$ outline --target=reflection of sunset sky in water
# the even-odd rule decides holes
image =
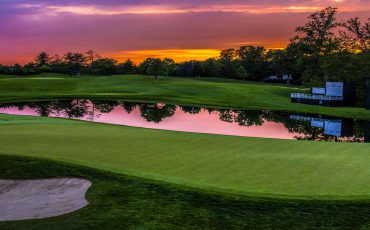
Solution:
[[[335,118],[310,114],[291,114],[279,112],[247,110],[217,110],[206,108],[201,108],[186,106],[181,107],[173,105],[155,104],[133,103],[118,101],[94,101],[94,105],[88,100],[70,100],[68,101],[34,102],[26,103],[0,104],[0,113],[23,115],[73,118],[78,119],[103,123],[167,130],[201,133],[219,134],[236,136],[259,137],[281,139],[291,139],[325,141],[358,142],[369,142],[369,128],[370,122],[347,119]],[[320,121],[321,126],[316,125]]]
[[[228,123],[219,119],[219,112],[214,112],[210,113],[203,109],[197,114],[192,114],[186,113],[179,108],[176,109],[176,113],[171,117],[163,119],[161,122],[157,123],[149,122],[142,118],[140,113],[140,109],[136,108],[129,114],[119,105],[111,113],[101,113],[95,109],[94,122],[98,122],[105,123],[138,127],[159,129],[190,132],[218,134],[239,136],[258,137],[262,137],[282,139],[294,139],[295,136],[301,136],[298,134],[290,133],[284,126],[283,124],[266,121],[262,126],[241,126],[236,123]],[[34,110],[27,107],[20,111],[14,107],[12,108],[0,109],[0,113],[4,113],[22,115],[27,115],[38,116],[38,113]],[[89,120],[92,116],[85,116],[82,120]],[[50,117],[57,116],[52,114],[51,113]]]
[[[137,108],[130,114],[129,114],[118,107],[111,113],[102,115],[97,121],[107,123],[122,124],[131,126],[151,128],[180,131],[219,134],[241,136],[260,137],[264,137],[284,139],[293,139],[296,134],[289,133],[287,129],[281,124],[270,122],[266,122],[261,126],[254,126],[248,127],[244,126],[240,126],[236,123],[230,123],[219,120],[219,112],[212,112],[210,115],[207,111],[203,110],[198,114],[195,115],[183,112],[181,109],[177,108],[175,115],[165,119],[161,122],[157,124],[155,123],[148,123],[142,118],[141,118],[139,109]]]

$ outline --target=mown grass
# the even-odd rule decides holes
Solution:
[[[228,81],[217,79],[203,79],[173,78],[167,77],[156,81],[149,77],[141,76],[114,76],[104,77],[98,76],[68,77],[63,75],[53,74],[44,74],[44,75],[28,77],[20,77],[0,76],[0,102],[13,101],[71,98],[121,99],[138,101],[171,103],[185,105],[192,105],[229,108],[254,109],[262,109],[317,113],[338,116],[366,119],[370,119],[370,112],[362,108],[331,108],[298,104],[290,103],[290,93],[295,92],[304,92],[304,89],[280,85],[275,85],[250,82],[232,81]]]
[[[337,143],[251,138],[166,131],[81,122],[62,119],[0,115],[0,153],[44,158],[82,165],[113,172],[148,178],[213,191],[249,196],[316,200],[345,200],[368,199],[370,195],[370,166],[369,144],[357,143]]]
[[[93,184],[86,195],[90,205],[76,212],[56,217],[45,219],[10,222],[0,222],[0,230],[17,229],[37,230],[42,229],[366,229],[370,228],[370,202],[306,202],[287,200],[272,200],[213,194],[194,190],[190,188],[176,186],[112,173],[63,163],[59,163],[32,158],[17,157],[6,155],[0,155],[0,178],[15,179],[20,179],[74,177],[89,179]]]
[[[60,119],[0,115],[0,178],[82,177],[94,182],[87,195],[90,205],[80,211],[59,217],[41,220],[0,223],[0,229],[247,229],[318,229],[370,229],[370,166],[369,144],[345,143],[320,143],[237,137],[176,132],[97,124]],[[369,112],[360,108],[328,108],[291,104],[289,100],[289,93],[303,90],[284,86],[229,81],[225,82],[215,79],[205,79],[201,80],[168,78],[157,81],[140,76],[88,77],[66,77],[62,75],[44,75],[31,77],[0,76],[0,102],[68,98],[99,98],[135,100],[218,107],[279,110],[315,113],[369,119]]]

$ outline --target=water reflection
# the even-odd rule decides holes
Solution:
[[[190,132],[243,136],[288,139],[322,141],[351,142],[370,142],[370,122],[356,120],[333,118],[316,115],[296,114],[291,114],[278,112],[249,110],[238,110],[224,109],[220,110],[205,108],[186,106],[179,106],[163,104],[154,104],[127,102],[122,101],[82,100],[58,100],[46,102],[33,102],[4,104],[0,104],[0,113],[16,114],[21,115],[32,115],[54,117],[60,117],[131,126]]]

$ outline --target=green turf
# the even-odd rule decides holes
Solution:
[[[33,156],[74,163],[108,171],[132,175],[220,192],[262,197],[309,199],[327,199],[340,200],[369,199],[370,193],[370,163],[369,144],[355,143],[335,143],[236,137],[228,136],[187,133],[98,124],[49,118],[36,118],[0,115],[0,153],[27,156]]]
[[[280,110],[287,111],[307,112],[355,118],[370,119],[370,112],[362,108],[331,108],[290,103],[290,93],[295,92],[303,92],[302,89],[280,85],[276,85],[230,80],[207,78],[201,80],[184,78],[163,78],[156,81],[149,77],[139,76],[117,76],[101,77],[97,76],[75,77],[68,77],[56,74],[44,74],[44,75],[28,77],[20,77],[0,76],[0,102],[13,101],[18,101],[42,99],[65,98],[93,98],[120,99],[151,102],[161,102],[185,105],[204,105],[213,107]]]
[[[130,177],[76,166],[29,158],[0,155],[0,178],[17,179],[68,177],[86,178],[94,183],[87,193],[87,199],[90,203],[87,207],[75,212],[57,217],[38,220],[34,220],[10,222],[0,222],[0,230],[11,230],[72,229],[192,229],[301,229],[370,229],[370,204],[366,202],[305,202],[281,200],[271,200],[212,194],[204,193],[187,188]]]

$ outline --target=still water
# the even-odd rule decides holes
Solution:
[[[73,100],[60,100],[60,101],[13,103],[0,104],[0,113],[22,115],[56,117],[67,118],[120,125],[178,131],[253,137],[321,141],[354,142],[370,142],[370,121],[365,121],[330,117],[311,114],[286,113],[261,110],[241,110],[223,109],[219,110],[215,109],[185,106],[180,106],[164,104],[154,104],[138,103],[119,101]]]

